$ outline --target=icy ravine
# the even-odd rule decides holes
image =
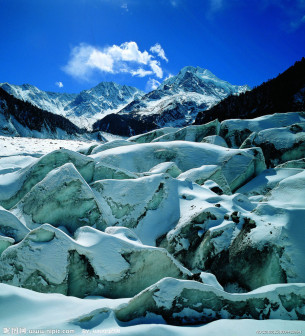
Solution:
[[[113,327],[128,335],[166,333],[202,334],[251,335],[262,329],[304,330],[305,320],[304,220],[305,216],[305,171],[303,143],[303,113],[287,113],[246,120],[248,131],[242,125],[245,121],[234,120],[178,129],[166,128],[124,140],[112,140],[104,144],[90,143],[76,151],[61,148],[42,155],[26,147],[21,156],[7,149],[6,157],[0,158],[0,280],[0,304],[9,306],[0,318],[0,326],[13,327],[17,320],[28,328],[53,326],[73,329],[79,335],[84,328],[90,331]],[[46,319],[47,314],[54,316],[54,304],[64,304],[56,313],[61,316],[57,319]],[[265,132],[272,137],[261,136],[254,143],[253,131],[259,134]],[[16,307],[20,301],[32,308],[22,311]],[[107,298],[84,298],[89,295],[99,295]],[[275,153],[269,150],[271,143],[278,149]],[[207,324],[191,329],[189,324]],[[28,311],[34,315],[29,319]]]

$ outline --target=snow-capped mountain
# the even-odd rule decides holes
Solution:
[[[271,113],[293,111],[305,111],[305,58],[302,58],[302,60],[297,62],[292,66],[275,78],[263,83],[244,95],[234,96],[230,96],[223,100],[218,104],[207,111],[201,111],[197,116],[195,122],[197,124],[203,124],[216,118],[221,121],[226,119],[241,118],[252,118],[265,115]]]
[[[64,108],[72,101],[76,98],[77,94],[58,93],[42,91],[33,85],[27,84],[19,85],[15,85],[7,83],[1,83],[0,87],[15,97],[21,100],[29,102],[34,105],[44,110],[54,113],[63,115]]]
[[[208,70],[198,67],[186,66],[175,76],[171,77],[166,80],[155,90],[142,97],[138,103],[131,103],[119,113],[127,113],[131,111],[136,112],[140,115],[144,116],[149,115],[156,115],[156,121],[159,126],[184,126],[194,120],[199,110],[204,110],[211,107],[228,96],[232,94],[236,95],[251,89],[246,85],[240,86],[231,84],[218,78]],[[176,118],[177,114],[170,115],[174,110],[178,110],[183,116]]]
[[[156,91],[160,92],[161,89],[166,95],[170,95],[173,93],[190,92],[194,92],[211,97],[217,97],[221,99],[231,94],[238,94],[246,91],[250,89],[247,85],[240,86],[236,85],[233,85],[226,81],[220,79],[207,69],[203,69],[199,67],[186,66],[175,76],[170,77],[162,83]]]
[[[218,78],[208,70],[198,67],[186,66],[175,76],[171,77],[166,80],[155,90],[145,95],[139,100],[135,100],[129,104],[118,113],[121,115],[129,115],[129,118],[135,119],[144,123],[150,124],[154,123],[158,127],[172,126],[179,127],[192,123],[199,111],[207,110],[230,95],[237,95],[251,89],[246,85],[240,86],[231,84]],[[117,128],[117,117],[112,123],[112,116],[106,116],[105,119],[95,124],[94,128],[98,128],[112,132],[115,132]],[[147,131],[150,129],[144,129],[141,131]],[[111,126],[114,122],[116,126]]]
[[[8,136],[44,138],[71,139],[82,136],[86,131],[78,127],[65,117],[43,110],[29,103],[14,97],[1,88],[0,89],[0,135]]]
[[[113,82],[103,82],[90,89],[82,91],[78,94],[56,93],[43,91],[32,85],[27,84],[19,85],[14,85],[6,83],[0,84],[3,89],[17,98],[28,102],[44,110],[67,117],[74,123],[80,127],[90,128],[93,123],[107,114],[115,112],[121,109],[127,104],[135,99],[139,99],[145,93],[135,88],[124,85],[120,85]]]
[[[88,130],[95,129],[126,136],[145,132],[159,127],[170,126],[180,127],[192,123],[199,111],[207,110],[228,96],[237,94],[249,90],[248,85],[240,86],[231,84],[218,78],[208,70],[198,67],[186,66],[177,75],[167,79],[155,90],[147,94],[136,88],[111,82],[103,82],[88,90],[82,91],[78,94],[57,93],[43,91],[32,85],[27,84],[21,85],[14,85],[6,83],[0,84],[3,89],[17,98],[28,102],[44,110],[64,116],[78,126],[87,128]]]

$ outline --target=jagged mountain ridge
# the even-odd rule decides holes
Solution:
[[[58,93],[43,91],[30,84],[16,85],[5,83],[0,84],[1,87],[10,94],[21,100],[29,102],[42,109],[53,113],[58,114],[70,119],[74,123],[80,127],[90,128],[93,122],[101,118],[106,114],[120,109],[133,100],[141,97],[145,93],[135,88],[127,85],[122,85],[112,82],[103,82],[88,90],[84,90],[77,94]]]
[[[77,137],[85,133],[85,130],[78,127],[69,120],[62,116],[58,115],[42,110],[28,102],[20,100],[9,94],[0,87],[0,134],[7,136],[18,136],[44,138],[55,138],[64,139]]]
[[[208,110],[199,111],[194,124],[203,124],[217,118],[221,121],[226,119],[239,118],[252,118],[276,112],[285,112],[289,111],[294,112],[305,110],[305,57],[302,60],[296,63],[281,74],[275,78],[263,83],[249,92],[242,93],[238,96],[230,96]]]
[[[170,126],[179,127],[185,126],[194,121],[198,111],[208,109],[218,103],[229,95],[237,95],[250,89],[247,85],[240,86],[231,84],[218,78],[208,70],[198,67],[186,66],[175,76],[171,77],[166,80],[156,89],[143,96],[140,100],[134,100],[119,112],[118,114],[125,117],[121,119],[128,124],[123,133],[117,133],[121,135],[127,135],[138,134],[138,129],[131,127],[135,120],[145,126],[140,132],[149,131],[154,128]],[[114,133],[122,131],[123,127],[118,127],[118,117],[110,114],[94,124],[93,128]]]
[[[65,106],[75,99],[77,96],[77,94],[60,93],[44,91],[40,90],[36,86],[29,84],[15,85],[7,83],[1,83],[0,87],[4,90],[18,99],[29,102],[33,105],[45,110],[53,113],[60,114],[60,111],[64,111]]]
[[[173,76],[165,80],[159,87],[156,91],[165,90],[177,93],[182,92],[193,92],[217,96],[222,100],[224,95],[233,94],[238,94],[247,90],[250,90],[250,87],[246,85],[238,86],[240,85],[233,85],[226,81],[222,80],[217,77],[209,70],[198,67],[186,66],[179,72],[177,76]]]

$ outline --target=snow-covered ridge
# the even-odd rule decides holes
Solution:
[[[162,127],[182,127],[191,124],[195,119],[199,111],[207,110],[225,98],[230,95],[237,95],[250,89],[247,85],[237,86],[218,78],[208,70],[197,67],[188,66],[184,68],[176,75],[167,79],[155,90],[145,95],[139,100],[133,101],[120,111],[118,113],[130,118],[130,122],[123,121],[130,129],[130,135],[138,134],[136,130],[132,128],[132,121],[137,120],[150,125],[154,122],[155,128]],[[102,119],[98,125],[99,129],[107,131],[117,132],[117,120],[105,117],[104,125]],[[145,128],[143,132],[151,129]]]
[[[0,84],[5,91],[19,99],[29,102],[38,107],[44,110],[67,117],[69,119],[79,127],[83,127],[90,128],[94,121],[101,118],[107,114],[112,113],[123,108],[127,104],[135,99],[139,98],[145,93],[135,88],[124,85],[120,85],[113,82],[103,82],[88,90],[84,90],[78,94],[59,93],[43,91],[30,84],[16,85],[5,83]]]
[[[169,78],[162,83],[156,90],[163,90],[175,92],[183,91],[186,92],[197,92],[197,93],[214,95],[220,99],[222,99],[230,94],[238,94],[250,90],[250,87],[246,85],[238,86],[240,85],[233,85],[226,81],[222,80],[217,77],[209,70],[198,67],[186,66],[175,76]]]
[[[171,126],[178,127],[184,126],[193,122],[198,112],[210,108],[229,95],[244,92],[250,89],[247,85],[240,86],[231,84],[218,78],[208,70],[198,67],[186,66],[176,75],[166,80],[155,90],[147,94],[133,87],[117,84],[113,82],[102,82],[89,90],[85,90],[77,94],[56,93],[43,91],[32,85],[27,84],[15,85],[4,83],[0,84],[2,88],[19,99],[27,101],[44,110],[66,117],[79,127],[91,130],[93,124],[110,114],[125,114],[132,120],[142,120],[150,124],[155,123],[157,127]],[[117,129],[116,125],[112,126],[107,119],[107,123],[100,130],[115,133]],[[134,130],[126,123],[125,127],[130,129],[130,136]]]

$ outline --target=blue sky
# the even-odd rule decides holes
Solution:
[[[246,84],[254,86],[276,76],[305,55],[305,0],[125,0],[0,0],[1,51],[0,56],[0,82],[8,82],[14,84],[30,83],[44,90],[63,92],[77,92],[91,87],[102,81],[112,81],[137,87],[143,90],[149,90],[169,76],[175,74],[183,67],[187,65],[199,66],[210,70],[217,76],[234,84]]]

